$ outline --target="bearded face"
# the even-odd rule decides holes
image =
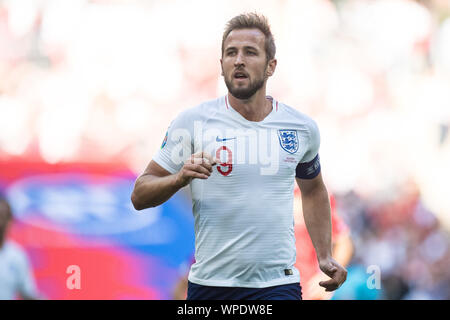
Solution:
[[[225,83],[227,87],[229,92],[236,98],[244,100],[250,99],[258,90],[262,88],[265,82],[266,78],[260,75],[254,75],[253,78],[244,71],[238,69],[232,74],[228,77],[224,77]],[[262,71],[265,72],[266,68]]]
[[[265,49],[265,36],[259,29],[238,29],[231,31],[224,43],[224,47],[223,56],[221,60],[222,70],[222,74],[226,85],[230,94],[239,99],[246,100],[250,98],[259,90],[263,87],[268,77],[267,72],[269,64],[267,60]]]

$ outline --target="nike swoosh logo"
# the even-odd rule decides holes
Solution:
[[[230,138],[226,138],[220,139],[218,135],[216,138],[217,143],[218,142],[221,142],[229,140],[236,139],[236,137]]]

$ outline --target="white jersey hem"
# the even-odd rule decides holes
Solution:
[[[237,280],[226,280],[222,281],[218,280],[205,280],[196,278],[190,275],[187,279],[191,282],[199,285],[221,287],[234,287],[257,288],[264,288],[274,286],[289,284],[296,283],[300,283],[300,277],[298,274],[297,276],[293,275],[285,278],[274,279],[270,281],[266,282],[244,282]]]

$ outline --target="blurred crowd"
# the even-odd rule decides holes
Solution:
[[[446,0],[294,0],[276,1],[236,0],[226,1],[192,0],[147,1],[87,0],[68,1],[48,0],[0,0],[0,160],[7,161],[16,157],[38,158],[51,163],[63,161],[124,161],[139,174],[160,146],[169,123],[181,110],[226,93],[226,88],[220,75],[220,49],[222,33],[226,22],[237,13],[256,10],[269,18],[277,46],[278,68],[268,83],[268,93],[277,99],[313,117],[321,130],[323,174],[330,191],[335,194],[339,212],[350,227],[356,250],[352,265],[357,267],[380,266],[382,281],[377,299],[450,299],[450,293],[450,164],[450,2]]]
[[[450,260],[450,239],[448,231],[444,229],[435,215],[425,207],[417,186],[411,183],[405,184],[401,194],[392,200],[379,201],[363,197],[352,191],[337,197],[338,210],[343,213],[345,220],[350,221],[352,238],[354,242],[355,254],[350,264],[347,288],[337,294],[340,299],[450,299],[450,271],[448,267]],[[376,283],[373,279],[374,270],[379,270],[381,280],[378,288],[373,288]]]

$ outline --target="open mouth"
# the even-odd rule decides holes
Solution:
[[[248,77],[246,73],[242,72],[235,72],[234,75],[234,79],[247,79]]]

